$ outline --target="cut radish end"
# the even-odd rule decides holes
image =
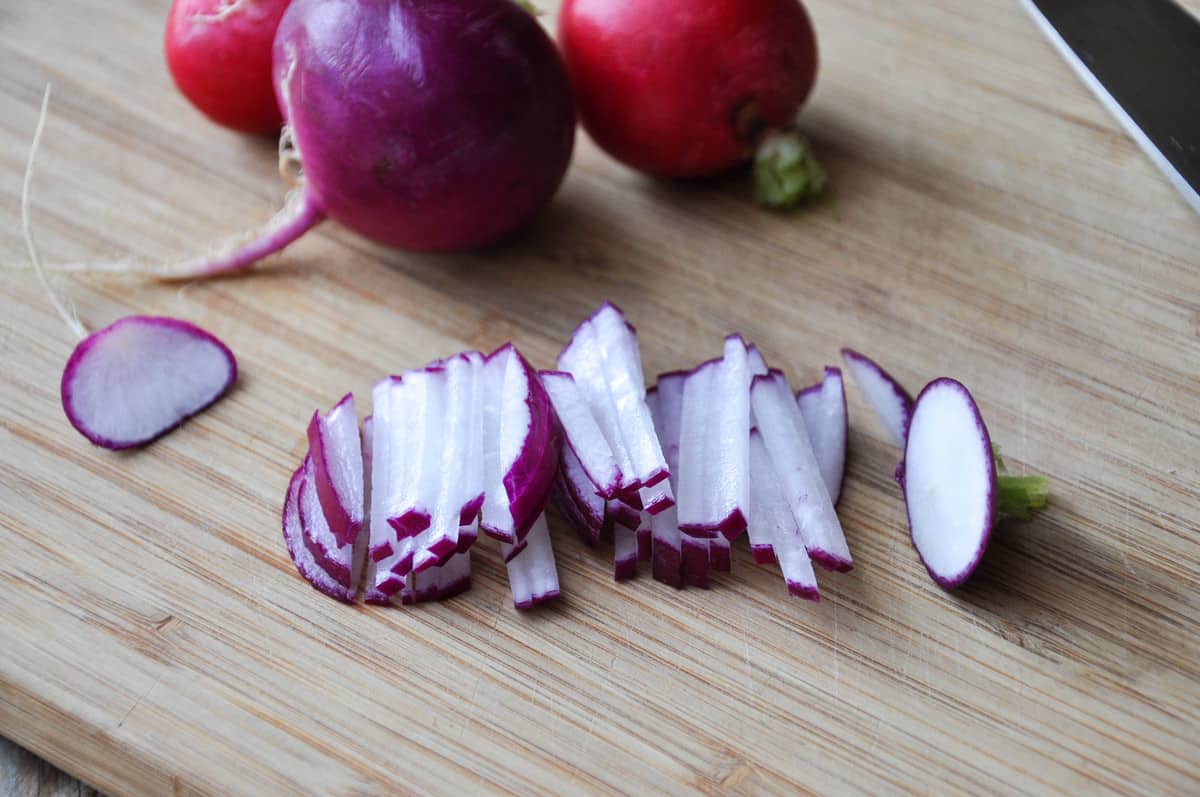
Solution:
[[[635,535],[636,539],[638,560],[647,562],[651,561],[652,545],[651,515],[643,511],[641,514],[641,521]]]
[[[888,432],[899,447],[904,448],[914,402],[910,395],[896,380],[874,361],[854,350],[846,348],[840,353],[854,382],[878,416]]]
[[[607,515],[615,524],[628,530],[635,531],[640,524],[641,514],[638,510],[617,499],[607,501],[606,505]]]
[[[614,580],[619,581],[634,578],[637,574],[638,550],[637,533],[635,529],[627,528],[621,525],[614,525],[613,529],[614,539]]]
[[[61,398],[66,415],[73,426],[93,444],[116,450],[146,445],[217,401],[237,379],[237,362],[229,348],[214,336],[189,322],[165,317],[129,316],[86,337],[76,346],[65,367],[61,383]]]
[[[750,535],[755,561],[763,565],[778,560],[790,594],[816,600],[820,599],[817,582],[804,538],[777,476],[769,454],[759,431],[755,430],[750,436],[751,502],[751,522]]]
[[[658,514],[675,505],[675,501],[669,478],[651,487],[642,487],[638,492],[640,508],[652,515]]]
[[[304,475],[299,494],[299,509],[304,542],[315,562],[340,584],[351,590],[355,586],[352,580],[353,558],[353,548],[351,544],[342,545],[337,539],[327,521],[318,497],[318,493],[315,483],[315,469],[312,458],[308,455],[304,462]]]
[[[823,381],[798,392],[797,401],[811,443],[832,502],[836,505],[839,499],[844,476],[848,427],[846,402],[841,371],[835,367],[825,367]]]
[[[646,402],[671,475],[668,480],[676,495],[678,490],[678,464],[683,393],[688,372],[674,372],[660,375],[656,387],[647,392]],[[650,555],[652,578],[677,589],[683,588],[682,563],[682,535],[678,527],[677,505],[672,505],[660,513],[649,517],[650,531]]]
[[[594,545],[598,543],[604,523],[606,501],[597,494],[572,449],[568,445],[561,448],[561,464],[556,480],[556,498],[560,511],[571,524],[585,543]]]
[[[679,496],[680,529],[688,535],[709,537],[718,532],[733,540],[745,530],[748,504],[748,435],[750,426],[749,369],[746,344],[738,335],[726,339],[723,358],[700,365],[687,379],[684,389],[680,431]]]
[[[284,540],[289,554],[301,575],[316,589],[329,596],[351,604],[354,599],[354,591],[340,584],[316,563],[305,544],[300,514],[300,494],[305,469],[303,465],[295,471],[290,480],[282,514],[282,528]]]
[[[950,590],[964,583],[976,569],[984,554],[1001,505],[1013,516],[1025,517],[1045,503],[1047,482],[1040,477],[1012,477],[998,472],[1002,466],[972,395],[959,381],[941,377],[927,384],[916,401],[908,434],[902,482],[913,544],[934,582]]]
[[[391,420],[398,428],[390,452],[393,460],[390,469],[393,478],[399,478],[397,503],[388,519],[400,539],[415,537],[429,527],[441,480],[443,430],[446,401],[446,375],[443,366],[431,366],[424,369],[406,372],[391,397]]]
[[[684,534],[681,538],[681,579],[685,585],[709,589],[708,574],[710,563],[709,545],[710,541],[706,539],[696,539]]]
[[[757,425],[785,498],[798,525],[810,557],[828,569],[846,571],[854,567],[839,519],[835,511],[806,431],[804,422],[786,378],[781,372],[774,371],[769,374],[755,377],[751,389],[751,399]],[[775,555],[782,558],[782,552],[776,547]]]
[[[636,332],[628,323],[620,310],[610,303],[606,303],[578,327],[558,359],[558,369],[571,373],[589,405],[596,420],[616,459],[621,475],[621,491],[652,486],[667,478],[669,471],[645,399],[646,392]]]
[[[651,556],[652,576],[656,580],[678,589],[683,588],[682,567],[682,535],[678,528],[676,509],[672,507],[662,513],[651,517]]]
[[[729,540],[723,537],[719,537],[709,541],[709,561],[711,569],[720,572],[731,572],[731,544]]]
[[[334,537],[340,545],[354,543],[363,527],[364,495],[363,459],[361,440],[353,394],[347,393],[324,418],[315,411],[307,431],[316,493]]]
[[[546,391],[525,359],[511,343],[488,355],[484,364],[483,452],[485,496],[481,514],[481,527],[484,532],[504,542],[512,542],[524,537],[546,507],[559,461],[561,433]]]
[[[545,371],[540,373],[540,378],[563,430],[564,441],[572,450],[600,495],[606,498],[614,498],[620,488],[622,475],[612,450],[604,436],[587,400],[570,373],[558,371]]]
[[[551,541],[545,515],[541,514],[536,518],[524,540],[525,549],[507,560],[507,568],[514,605],[517,609],[527,609],[558,597],[560,593],[558,578]]]
[[[401,592],[401,603],[408,604],[445,600],[467,591],[471,585],[470,553],[466,552],[448,557],[445,562],[438,566],[410,576],[410,583]]]

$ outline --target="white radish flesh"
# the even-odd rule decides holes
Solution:
[[[365,505],[362,446],[353,394],[346,394],[324,418],[315,411],[307,431],[310,456],[313,464],[315,490],[334,536],[340,544],[350,544],[356,541],[362,528]]]
[[[797,401],[811,443],[831,499],[836,506],[840,496],[845,470],[848,424],[844,388],[841,371],[834,367],[826,367],[822,381],[798,392]]]
[[[848,348],[841,351],[843,360],[851,377],[869,404],[874,410],[898,447],[904,448],[912,411],[913,401],[910,395],[896,380],[874,361],[858,352]]]
[[[680,528],[693,537],[715,537],[720,532],[711,525],[710,511],[709,478],[713,464],[709,457],[709,439],[712,433],[714,421],[712,417],[716,404],[713,397],[721,360],[712,360],[700,365],[686,378],[680,413],[679,459],[677,477],[677,503]]]
[[[778,560],[790,594],[814,600],[820,600],[816,578],[803,536],[776,474],[774,466],[760,433],[756,430],[750,434],[751,512],[750,538],[755,561],[764,564]]]
[[[604,522],[606,501],[595,492],[593,483],[588,478],[572,449],[566,445],[562,446],[560,470],[556,477],[556,486],[559,508],[566,519],[573,525],[583,541],[591,545],[598,543]]]
[[[445,371],[439,365],[420,370],[410,371],[403,375],[400,388],[392,394],[391,418],[398,431],[396,442],[405,441],[405,445],[393,445],[390,452],[392,459],[391,472],[401,477],[397,505],[391,509],[389,520],[401,540],[415,537],[429,527],[440,483],[445,403]]]
[[[93,444],[115,450],[145,445],[178,426],[222,397],[237,379],[237,363],[230,349],[213,335],[185,321],[162,317],[128,316],[88,336],[77,345],[65,367],[61,383],[61,400],[70,423]]]
[[[810,557],[828,569],[843,571],[852,570],[853,564],[840,523],[827,490],[801,415],[785,376],[780,372],[774,371],[769,374],[755,377],[751,390],[751,398],[757,425],[786,499],[799,526]]]
[[[536,518],[524,541],[525,549],[507,561],[506,565],[515,608],[526,609],[558,597],[560,593],[559,583],[549,531],[544,513]]]
[[[618,523],[613,526],[614,548],[614,580],[619,581],[625,580],[635,577],[637,573],[638,551],[637,533],[635,529],[628,528]]]
[[[600,495],[606,498],[613,498],[619,489],[622,475],[612,450],[604,436],[587,400],[570,373],[558,371],[546,371],[539,374],[563,430],[566,444],[573,452]]]
[[[960,382],[942,377],[927,385],[917,399],[908,432],[905,452],[903,486],[913,544],[934,581],[948,590],[959,586],[972,574],[985,552],[996,517],[997,495],[997,473],[989,434],[971,394]]]
[[[315,469],[310,455],[304,462],[304,474],[299,493],[299,509],[304,542],[315,562],[343,587],[352,590],[355,585],[352,580],[353,560],[353,544],[340,544],[327,521],[318,497],[315,481]]]

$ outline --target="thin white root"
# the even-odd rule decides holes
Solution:
[[[78,339],[83,339],[88,335],[88,331],[80,321],[73,308],[64,303],[56,293],[48,280],[32,235],[30,216],[30,202],[36,157],[47,118],[51,87],[47,83],[24,175],[20,202],[21,226],[31,265],[57,312]]]

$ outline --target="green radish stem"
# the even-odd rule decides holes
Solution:
[[[819,196],[828,185],[828,175],[816,159],[811,146],[807,139],[794,130],[768,133],[756,151],[753,168],[754,199],[758,203],[771,208],[780,209],[792,208],[804,200]]]
[[[999,523],[1007,520],[1026,521],[1031,519],[1035,512],[1041,509],[1046,505],[1049,489],[1049,479],[1044,476],[1018,476],[1010,475],[1001,456],[999,444],[992,444],[992,452],[997,471],[997,515]]]

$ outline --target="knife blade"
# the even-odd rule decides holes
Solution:
[[[1022,0],[1029,13],[1087,86],[1098,97],[1195,210],[1200,213],[1200,21],[1173,0]]]

